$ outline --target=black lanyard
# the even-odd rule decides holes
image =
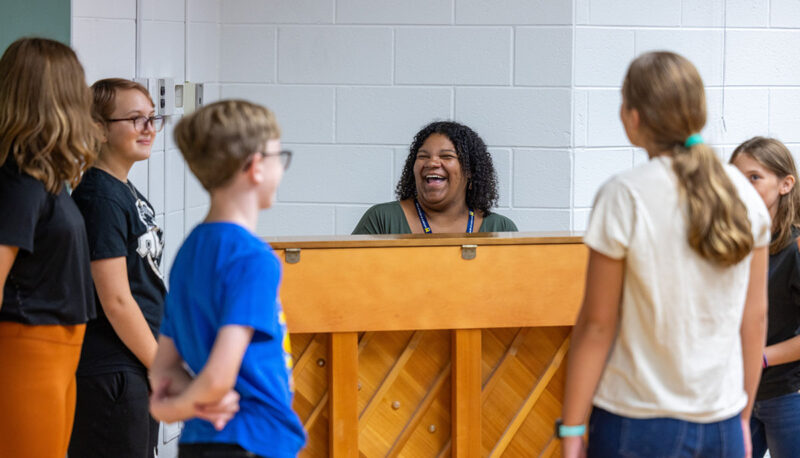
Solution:
[[[421,224],[423,229],[424,233],[429,234],[433,232],[427,221],[425,214],[420,205],[417,199],[415,197],[414,202],[418,215]],[[474,211],[470,208],[468,208],[469,212],[469,217],[467,225],[466,233],[472,233],[474,225]]]

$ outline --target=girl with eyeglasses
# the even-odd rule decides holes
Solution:
[[[90,115],[91,100],[83,69],[72,49],[56,41],[36,38],[23,38],[11,44],[0,59],[0,414],[0,457],[63,457],[66,453],[74,417],[76,388],[75,375],[87,321],[94,316],[95,309],[89,265],[89,252],[83,218],[68,193],[66,183],[74,186],[95,158],[95,146],[99,132]]]
[[[72,196],[86,221],[92,272],[97,302],[97,318],[88,323],[77,375],[78,394],[74,429],[69,448],[69,456],[106,456],[138,458],[154,457],[159,424],[149,415],[147,369],[152,362],[157,348],[156,339],[162,316],[165,292],[161,264],[164,243],[162,230],[155,221],[155,209],[127,177],[134,163],[149,159],[156,133],[163,128],[164,118],[154,115],[154,106],[147,89],[132,81],[117,78],[100,80],[92,85],[93,98],[92,115],[103,128],[102,144],[97,161],[85,174]]]

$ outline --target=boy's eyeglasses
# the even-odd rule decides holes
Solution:
[[[292,155],[292,151],[288,150],[283,150],[279,152],[271,154],[269,153],[263,153],[264,156],[278,156],[281,164],[284,170],[287,170],[291,162]]]
[[[282,150],[281,152],[275,153],[258,152],[254,153],[262,156],[263,157],[278,156],[282,167],[285,170],[287,170],[291,162],[292,155],[292,151],[288,150]],[[247,170],[252,164],[252,158],[248,159],[243,168],[243,170]]]
[[[148,125],[156,132],[160,132],[164,126],[166,116],[158,115],[149,117],[141,116],[129,118],[106,119],[107,122],[115,122],[128,121],[132,122],[137,131],[142,132],[145,130],[145,126]]]

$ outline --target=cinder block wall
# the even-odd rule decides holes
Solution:
[[[316,234],[349,233],[369,205],[394,199],[393,192],[414,133],[435,119],[455,119],[473,127],[489,143],[499,176],[501,195],[498,212],[513,218],[523,230],[565,230],[571,228],[572,124],[572,2],[452,0],[305,0],[297,2],[268,2],[248,0],[229,0],[222,3],[222,47],[232,55],[222,57],[221,97],[248,97],[274,108],[283,127],[285,143],[297,156],[278,194],[279,204],[263,215],[259,230],[266,234]],[[269,60],[255,72],[246,70],[256,58]]]
[[[796,156],[800,151],[800,86],[800,2],[788,0],[673,0],[644,2],[633,0],[577,0],[575,13],[574,120],[573,228],[581,230],[585,227],[594,194],[601,183],[610,175],[647,160],[647,156],[642,150],[630,148],[617,116],[620,102],[619,89],[627,63],[637,55],[650,50],[666,49],[678,52],[689,58],[697,67],[706,85],[708,120],[703,135],[716,147],[722,159],[727,160],[736,145],[755,135],[772,135],[787,143]]]
[[[206,83],[206,99],[240,97],[263,103],[277,112],[285,146],[296,154],[280,189],[276,206],[262,215],[258,232],[265,235],[320,235],[349,233],[365,209],[374,203],[390,200],[413,134],[432,119],[455,119],[473,127],[489,143],[500,178],[501,199],[497,211],[514,219],[522,231],[584,229],[596,188],[611,175],[647,159],[645,153],[629,146],[618,119],[619,89],[626,66],[636,55],[649,50],[670,49],[688,56],[699,69],[707,86],[709,118],[704,134],[726,159],[737,143],[756,134],[777,136],[800,153],[800,5],[794,0],[297,0],[142,0],[143,31],[139,75],[168,76]],[[73,41],[92,81],[105,76],[134,76],[136,0],[73,0]],[[169,256],[207,209],[208,198],[189,173],[166,132],[149,163],[136,168],[132,181],[147,190],[165,223]]]

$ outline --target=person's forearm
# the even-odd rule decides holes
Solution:
[[[129,295],[127,297],[117,296],[102,304],[103,309],[114,330],[124,344],[139,360],[147,369],[151,366],[157,350],[157,343],[138,305],[133,297]]]
[[[615,329],[608,326],[596,325],[579,320],[573,330],[570,352],[567,364],[567,377],[565,385],[565,389],[562,420],[565,425],[576,425],[585,423],[591,405],[591,401],[604,368],[609,351],[614,339]]]
[[[187,420],[195,416],[195,406],[190,399],[183,395],[192,382],[191,376],[181,367],[167,367],[165,368],[154,368],[150,373],[151,384],[157,392],[156,396],[164,396],[159,400],[164,405],[169,406],[169,410],[162,410],[157,417],[158,420],[170,423]]]
[[[159,347],[152,366],[148,369],[152,390],[150,405],[151,414],[158,420],[170,423],[191,418],[194,412],[193,405],[179,402],[179,396],[191,383],[191,378],[183,368],[183,361],[171,338],[162,335],[159,339]]]
[[[186,390],[193,380],[191,376],[186,370],[182,368],[176,368],[170,371],[167,375],[172,380],[168,393],[171,395],[176,395]]]
[[[164,392],[169,390],[164,385],[155,387],[151,402],[151,411],[157,419],[169,422],[186,419],[196,415],[200,406],[222,403],[224,411],[231,402],[221,402],[235,386],[241,363],[254,331],[251,327],[235,325],[226,325],[219,330],[208,359],[203,368],[182,392],[176,396],[170,396]],[[183,367],[182,360],[172,339],[162,336],[159,351],[155,361],[153,373],[158,376],[178,367]],[[233,411],[239,407],[234,400]]]
[[[748,396],[748,402],[741,414],[743,419],[749,420],[753,407],[762,369],[762,358],[766,336],[767,308],[767,278],[768,256],[767,247],[758,247],[753,250],[751,261],[747,293],[740,328],[744,376],[744,388]]]
[[[216,379],[212,376],[202,374],[190,381],[186,387],[176,395],[171,395],[160,400],[166,408],[156,410],[155,415],[158,420],[170,423],[178,421],[184,421],[198,416],[198,409],[205,405],[219,405],[225,396],[231,392],[233,385],[223,384],[221,379]],[[181,375],[176,379],[171,379],[173,383],[177,381],[180,385],[187,382]],[[168,393],[173,391],[171,384],[167,391]]]
[[[154,365],[150,370],[150,378],[152,386],[160,386],[168,380],[168,388],[166,391],[167,396],[177,396],[187,389],[193,380],[192,376],[182,367],[174,367],[155,369]]]
[[[765,353],[767,360],[769,366],[773,366],[793,362],[800,360],[800,335],[794,337],[765,348]]]
[[[624,260],[610,258],[591,249],[587,266],[585,293],[582,307],[573,330],[567,369],[562,417],[563,424],[569,426],[577,425],[585,423],[597,385],[605,367],[608,354],[616,336],[625,266]]]
[[[178,396],[177,402],[193,406],[200,404],[212,404],[220,401],[228,392],[234,388],[236,377],[231,378],[204,370],[191,381],[191,383]]]
[[[4,286],[12,266],[15,261],[19,248],[14,246],[0,245],[0,309],[2,309],[3,301],[3,296]]]
[[[742,418],[749,419],[750,417],[762,371],[762,352],[766,331],[766,319],[751,319],[743,322],[741,329],[742,349],[744,369],[744,387],[748,397],[748,404],[742,412]]]
[[[157,405],[154,414],[158,416],[160,420],[171,422],[186,420],[190,418],[200,418],[212,423],[217,430],[221,430],[239,409],[238,403],[240,396],[234,390],[229,390],[219,402],[205,403],[190,400],[191,394],[181,399],[180,395],[190,386],[193,381],[191,374],[181,366],[152,370],[150,376],[152,386],[157,387],[158,392],[154,397],[159,399],[152,401]]]
[[[253,334],[253,328],[235,325],[228,325],[222,327],[218,333],[208,359],[204,367],[194,378],[190,384],[177,401],[194,406],[201,404],[213,404],[221,401],[228,392],[234,389],[242,360]]]

